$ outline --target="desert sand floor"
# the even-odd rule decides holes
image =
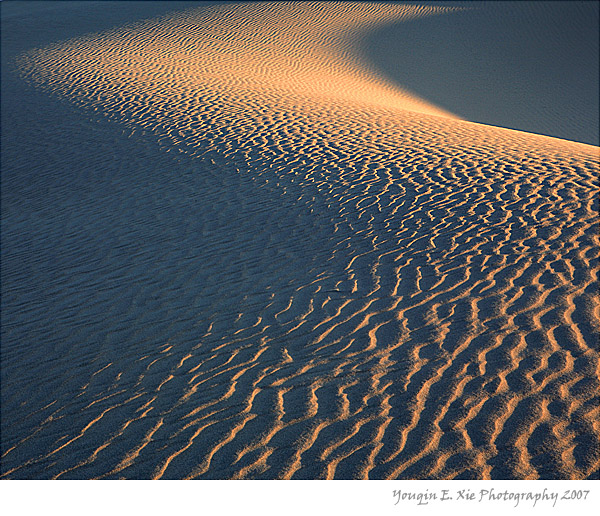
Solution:
[[[598,147],[463,120],[388,79],[365,57],[361,44],[374,30],[423,18],[449,16],[454,6],[351,3],[133,4],[32,3],[3,6],[2,151],[2,478],[325,479],[597,479],[600,472],[598,350],[599,322]]]

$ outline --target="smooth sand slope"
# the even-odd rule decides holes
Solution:
[[[13,65],[3,81],[2,246],[2,478],[280,478],[284,479],[488,478],[598,478],[600,465],[598,386],[598,265],[598,147],[464,121],[388,80],[360,55],[367,34],[388,24],[449,15],[450,7],[321,2],[204,5],[63,40],[54,37],[4,58]],[[3,22],[3,32],[26,23],[21,15]],[[62,28],[69,10],[63,6],[54,19]]]
[[[428,16],[379,27],[368,34],[363,46],[365,57],[396,82],[415,91],[424,98],[468,120],[596,145],[600,145],[599,100],[599,3],[591,1],[473,1],[437,3],[462,8],[447,11],[448,16]]]

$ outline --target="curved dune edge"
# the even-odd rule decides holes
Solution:
[[[227,216],[202,222],[216,233],[208,243],[218,261],[208,265],[194,257],[177,265],[184,271],[214,267],[215,286],[202,295],[214,297],[196,346],[186,348],[171,344],[106,363],[77,391],[48,402],[27,435],[3,437],[2,477],[109,478],[590,478],[600,467],[596,338],[599,330],[597,193],[598,149],[587,145],[462,121],[387,83],[351,56],[352,42],[373,25],[412,16],[440,14],[443,8],[371,4],[236,4],[214,8],[208,17],[193,10],[26,53],[17,63],[25,78],[84,107],[96,109],[136,130],[152,131],[174,162],[192,157],[199,173],[218,177],[219,184],[201,194]],[[302,239],[311,237],[319,252],[306,277],[295,277],[296,259],[312,252]],[[78,421],[65,436],[53,428],[67,414]],[[246,226],[228,224],[240,209],[249,218]],[[228,275],[230,262],[241,262],[242,273]],[[280,234],[262,234],[258,221]],[[287,289],[270,289],[280,280]]]
[[[193,9],[28,52],[18,62],[24,77],[71,97],[77,97],[113,112],[135,103],[129,96],[145,97],[144,105],[173,103],[182,97],[199,101],[208,95],[215,104],[230,96],[249,104],[270,95],[285,95],[299,99],[307,97],[325,102],[340,101],[405,109],[444,116],[451,114],[404,91],[377,74],[365,63],[355,57],[354,49],[362,34],[382,24],[444,13],[451,9],[443,7],[363,4],[330,5],[322,2],[308,3],[256,3]],[[140,120],[137,112],[132,118]]]
[[[372,60],[387,77],[418,92],[420,96],[457,114],[466,120],[574,141],[598,146],[598,97],[598,45],[596,36],[598,23],[598,5],[587,2],[570,3],[558,2],[461,2],[471,8],[377,28],[365,40],[363,51],[366,60]]]

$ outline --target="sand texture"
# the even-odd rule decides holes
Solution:
[[[598,146],[466,121],[390,79],[366,58],[363,42],[382,27],[454,15],[463,7],[356,3],[255,3],[172,7],[154,4],[152,17],[136,2],[85,32],[67,35],[68,15],[76,19],[86,7],[50,3],[26,14],[3,8],[2,231],[2,478],[273,479],[598,479],[600,468],[600,422],[598,368],[599,302]],[[26,23],[39,23],[28,44],[19,46]]]

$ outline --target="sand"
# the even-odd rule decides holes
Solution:
[[[582,479],[599,477],[598,333],[600,325],[598,207],[599,148],[582,143],[472,122],[395,81],[368,59],[368,42],[378,30],[458,15],[461,5],[339,3],[133,4],[54,3],[3,5],[2,154],[2,478],[120,479]]]

